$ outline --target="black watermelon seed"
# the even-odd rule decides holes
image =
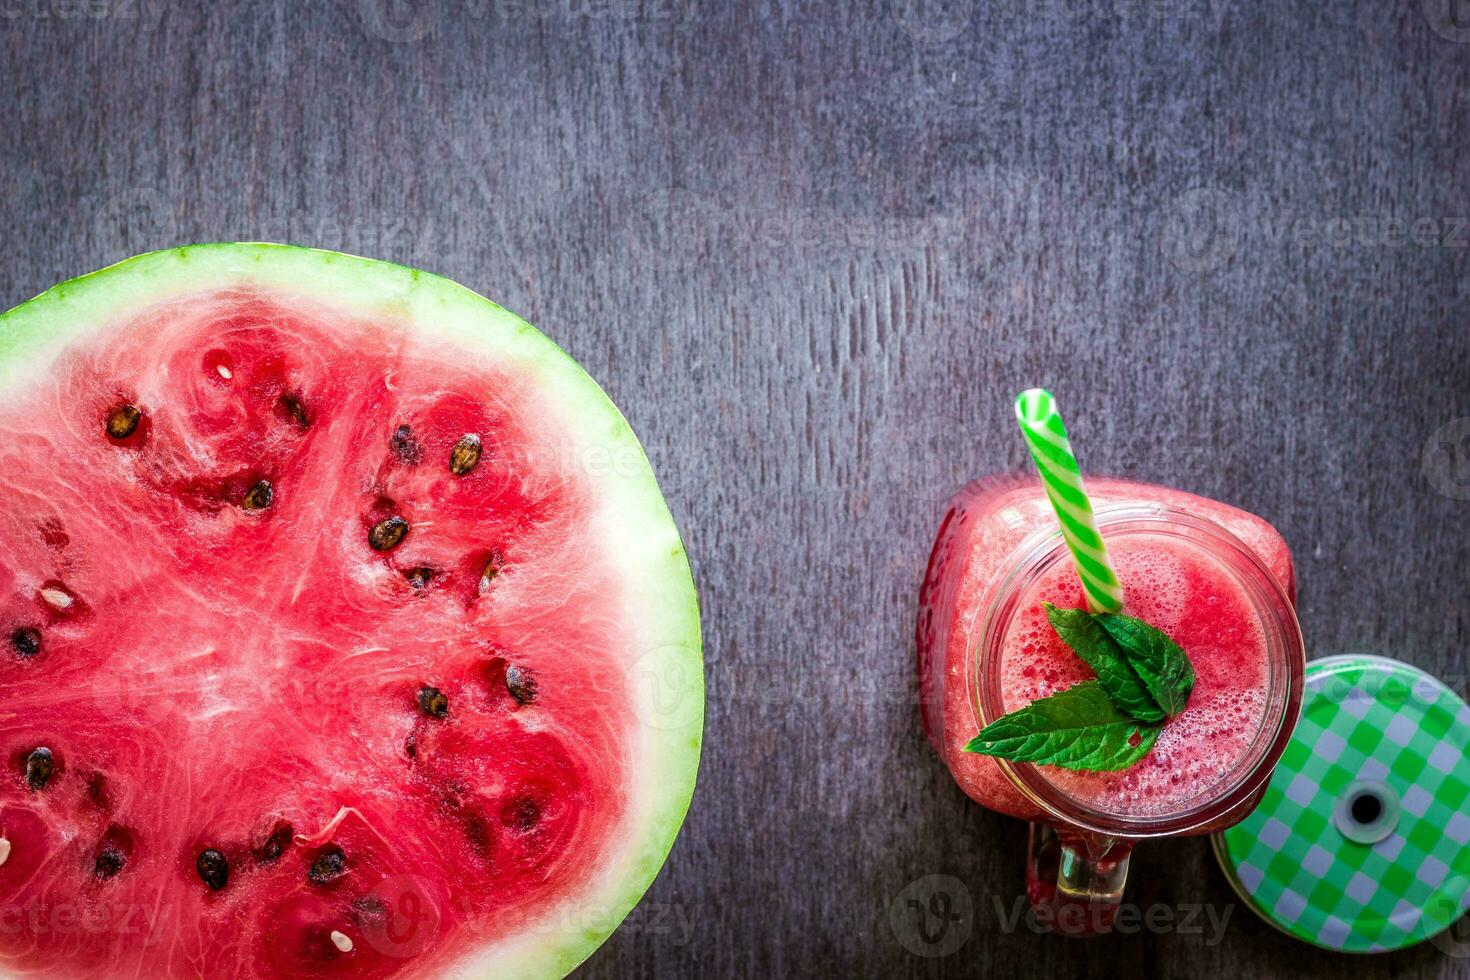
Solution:
[[[488,593],[495,579],[499,574],[503,566],[503,559],[499,551],[493,551],[487,560],[482,570],[482,574],[478,584],[478,590],[480,594]]]
[[[94,772],[88,774],[85,778],[87,797],[92,804],[99,809],[106,809],[110,804],[107,779],[100,773]]]
[[[125,440],[135,432],[143,414],[139,408],[131,404],[122,404],[117,406],[111,411],[106,422],[106,433],[115,440]]]
[[[505,677],[506,687],[517,703],[523,706],[530,704],[535,700],[537,689],[536,679],[529,669],[511,664],[506,670]]]
[[[408,584],[415,590],[423,590],[429,585],[435,575],[435,569],[423,566],[404,569],[403,574]]]
[[[39,528],[41,538],[47,546],[60,551],[64,551],[70,543],[70,538],[60,520],[54,519],[49,519],[41,523]]]
[[[396,515],[379,522],[369,532],[369,544],[375,550],[381,552],[389,551],[396,547],[403,540],[409,529],[409,523],[401,517]]]
[[[270,863],[280,858],[284,851],[290,847],[293,841],[293,829],[291,824],[281,820],[274,827],[266,839],[254,850],[254,856],[259,863]]]
[[[541,818],[541,809],[534,799],[523,797],[512,803],[505,814],[506,822],[516,829],[526,831],[534,828]]]
[[[310,420],[299,397],[294,395],[287,394],[280,397],[280,406],[290,420],[302,429],[310,428]]]
[[[126,855],[116,844],[109,842],[104,842],[96,857],[93,874],[100,879],[109,879],[115,876],[123,869],[127,859]]]
[[[375,925],[380,925],[387,920],[389,910],[388,906],[383,900],[371,895],[367,895],[355,900],[352,904],[358,924],[364,927]]]
[[[30,789],[37,791],[44,789],[52,777],[55,767],[54,758],[50,749],[43,745],[34,749],[27,758],[25,766],[25,776],[26,782]]]
[[[313,884],[320,885],[329,884],[346,873],[346,861],[344,852],[338,847],[333,845],[319,855],[313,862],[307,872],[307,880]]]
[[[18,656],[28,659],[34,657],[39,653],[41,645],[41,635],[39,630],[33,627],[22,627],[15,630],[11,636],[12,646]]]
[[[448,715],[448,699],[440,690],[432,686],[425,686],[418,691],[417,698],[420,708],[427,714],[433,717],[442,719]]]
[[[245,495],[242,506],[247,511],[258,511],[268,508],[273,501],[274,493],[272,484],[266,480],[259,480]]]
[[[422,451],[412,433],[411,427],[405,424],[397,427],[390,441],[390,445],[395,456],[401,461],[408,464],[416,464],[422,459]]]
[[[482,815],[472,810],[465,810],[460,813],[460,823],[469,842],[474,849],[482,855],[489,855],[495,845],[495,834],[493,829]]]
[[[229,872],[228,861],[222,852],[211,848],[201,852],[196,861],[196,869],[200,877],[209,888],[216,891],[221,890],[225,887],[228,881]]]
[[[463,436],[456,442],[451,451],[449,466],[451,473],[457,476],[462,476],[473,470],[480,460],[482,449],[482,444],[478,435],[470,433]]]

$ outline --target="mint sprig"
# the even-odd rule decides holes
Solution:
[[[1103,614],[1093,617],[1127,655],[1129,663],[1160,708],[1172,719],[1184,710],[1195,682],[1195,672],[1185,652],[1166,634],[1140,619],[1114,614]]]
[[[1046,603],[1047,618],[1060,638],[1094,671],[1098,677],[1034,702],[989,724],[965,746],[965,751],[1036,764],[1091,771],[1120,771],[1138,762],[1151,750],[1165,721],[1184,711],[1195,682],[1195,672],[1186,653],[1168,635],[1141,620],[1119,614],[1093,614],[1081,609],[1061,609]]]
[[[1090,680],[1034,702],[991,723],[965,746],[965,751],[1076,770],[1114,771],[1128,768],[1144,757],[1156,742],[1162,724],[1141,722],[1119,710],[1098,680]]]
[[[1049,621],[1056,633],[1095,673],[1106,693],[1117,706],[1133,717],[1143,721],[1161,721],[1167,716],[1130,664],[1128,656],[1112,638],[1097,617],[1082,609],[1064,609],[1045,602],[1044,607]]]

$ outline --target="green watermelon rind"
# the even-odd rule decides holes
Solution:
[[[646,457],[629,424],[602,389],[569,355],[532,325],[458,283],[408,267],[325,250],[266,243],[218,243],[187,246],[143,254],[60,284],[0,316],[0,390],[14,394],[45,378],[53,361],[64,351],[150,307],[223,286],[251,285],[304,297],[353,314],[394,318],[474,353],[489,354],[532,376],[603,450],[637,455],[636,473],[624,465],[600,489],[619,510],[625,532],[618,554],[637,569],[629,584],[630,616],[646,624],[635,672],[629,680],[646,752],[635,771],[650,774],[638,782],[628,840],[598,871],[593,882],[520,933],[477,951],[446,974],[456,978],[565,976],[597,949],[635,906],[661,869],[680,829],[692,797],[701,751],[704,704],[703,665],[697,600],[686,553]],[[665,701],[671,681],[678,706],[672,717]],[[639,680],[652,677],[654,691]]]

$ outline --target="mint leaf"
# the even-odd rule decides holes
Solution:
[[[1146,755],[1158,737],[1161,724],[1141,722],[1124,714],[1111,700],[1099,681],[1090,680],[1036,701],[991,723],[966,745],[964,751],[1075,770],[1114,771],[1128,768]]]
[[[1095,618],[1127,655],[1131,665],[1152,697],[1171,719],[1184,710],[1195,682],[1194,669],[1185,652],[1166,634],[1142,620],[1118,614],[1099,614]]]
[[[1091,613],[1083,609],[1064,609],[1045,602],[1044,607],[1049,621],[1060,638],[1094,671],[1104,690],[1116,705],[1132,717],[1144,721],[1162,721],[1166,714],[1150,694],[1129,662],[1129,658]]]

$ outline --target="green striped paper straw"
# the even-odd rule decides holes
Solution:
[[[1109,559],[1105,543],[1097,527],[1092,507],[1084,487],[1082,475],[1053,395],[1044,389],[1029,389],[1017,397],[1015,404],[1016,416],[1047,495],[1060,524],[1064,539],[1074,559],[1091,612],[1119,612],[1123,607],[1123,589]]]

